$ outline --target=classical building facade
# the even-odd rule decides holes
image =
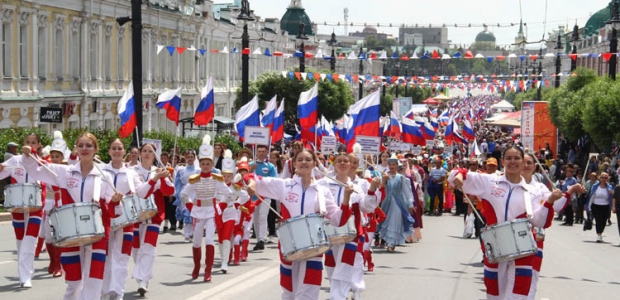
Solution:
[[[119,25],[115,18],[131,16],[131,4],[129,0],[3,0],[0,6],[0,128],[22,127],[26,128],[37,127],[49,131],[68,128],[114,129],[119,127],[116,105],[132,78],[131,24]],[[213,1],[191,1],[191,6],[184,5],[189,1],[163,0],[144,0],[142,10],[143,27],[141,39],[142,43],[144,130],[158,129],[175,130],[174,123],[165,118],[165,111],[157,109],[154,98],[166,89],[183,87],[181,118],[192,117],[199,100],[199,95],[209,76],[214,76],[216,107],[216,116],[234,118],[235,110],[233,105],[237,89],[241,84],[241,42],[242,24],[236,18],[241,1],[236,0],[226,8],[227,13],[215,19]],[[296,43],[295,38],[282,33],[277,25],[278,19],[262,19],[258,16],[256,21],[249,23],[252,51],[258,49],[294,53]],[[298,65],[298,60],[287,56],[277,57],[253,54],[250,60],[250,80],[256,79],[263,72],[288,70]],[[62,123],[39,122],[41,108],[62,108]],[[165,47],[161,52],[161,45],[187,48],[185,52],[174,51],[171,56]],[[306,45],[318,45],[319,41],[313,38]],[[223,48],[229,49],[229,53],[222,53]]]

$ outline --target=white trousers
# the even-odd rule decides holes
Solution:
[[[108,255],[106,260],[102,291],[102,295],[113,293],[121,297],[123,297],[128,275],[128,269],[129,255],[122,253],[122,250],[124,234],[132,235],[131,232],[124,233],[122,229],[117,230],[111,230],[108,245]]]
[[[214,241],[215,229],[215,222],[213,216],[212,218],[202,219],[194,218],[195,224],[193,239],[193,247],[198,248],[202,247],[203,231],[205,234],[205,245],[215,245]]]
[[[64,296],[64,300],[100,300],[103,280],[90,277],[91,265],[93,250],[91,245],[79,247],[78,253],[63,253],[63,255],[74,255],[79,254],[81,269],[81,274],[82,280],[74,281],[66,281],[67,285],[66,291]],[[100,252],[104,250],[94,250]]]
[[[190,224],[185,224],[185,226],[183,228],[183,236],[186,238],[190,238],[192,237],[194,233],[194,229],[193,224],[189,223]]]
[[[152,272],[154,266],[156,254],[156,248],[149,243],[144,242],[147,229],[149,225],[158,227],[158,225],[153,224],[149,224],[142,222],[139,227],[140,247],[136,250],[134,247],[132,254],[134,257],[134,261],[135,265],[133,270],[132,277],[140,281],[144,281],[148,282],[153,277]]]
[[[35,249],[37,241],[36,237],[25,235],[21,241],[17,240],[18,267],[18,272],[21,284],[25,282],[32,279],[34,272],[34,263]]]
[[[306,274],[306,263],[305,259],[300,261],[293,261],[291,265],[287,266],[281,265],[281,268],[289,269],[290,268],[292,276],[292,282],[293,292],[288,291],[284,288],[282,288],[281,300],[318,300],[320,291],[320,285],[305,284],[304,281]],[[313,258],[309,260],[321,261],[317,258]]]
[[[263,199],[266,201],[261,201],[260,205],[255,207],[255,210],[253,214],[254,229],[257,241],[261,241],[266,242],[267,240],[267,225],[268,227],[267,220],[269,211],[269,207],[271,204],[272,199]]]

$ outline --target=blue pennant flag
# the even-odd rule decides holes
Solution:
[[[166,48],[170,55],[172,56],[175,50],[175,47],[171,46],[166,46]]]

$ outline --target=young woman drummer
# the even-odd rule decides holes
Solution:
[[[490,174],[484,174],[469,172],[465,169],[455,169],[450,172],[449,181],[456,189],[461,189],[464,193],[473,195],[482,199],[483,207],[483,214],[487,226],[491,226],[501,222],[511,221],[522,218],[528,218],[530,223],[536,227],[546,228],[550,226],[553,218],[553,203],[562,197],[561,191],[556,189],[545,200],[542,194],[532,193],[532,189],[526,184],[521,175],[524,164],[524,153],[522,149],[514,145],[506,148],[503,154],[502,164],[505,169],[505,174],[501,176]],[[484,280],[487,291],[487,299],[527,299],[531,287],[533,255],[511,261],[505,261],[491,264],[485,255],[484,262],[485,266],[484,275]],[[531,213],[526,209],[531,203]],[[544,204],[533,204],[544,201]],[[526,204],[528,200],[530,204]]]
[[[332,245],[331,250],[326,253],[325,260],[325,264],[330,282],[330,299],[346,299],[350,289],[354,294],[354,299],[362,298],[360,294],[365,290],[362,250],[363,250],[363,241],[358,238],[363,236],[362,219],[363,213],[369,213],[374,211],[378,204],[379,200],[375,194],[376,190],[380,185],[380,179],[376,178],[370,183],[370,187],[367,187],[368,182],[364,180],[358,180],[357,184],[351,179],[350,175],[351,169],[356,170],[359,164],[358,157],[354,154],[349,155],[345,153],[335,156],[335,169],[336,175],[335,179],[348,185],[353,185],[357,193],[350,196],[349,202],[354,219],[357,236],[353,241],[342,245]],[[345,188],[329,178],[322,178],[318,183],[329,188],[338,206],[344,201],[344,194],[342,193]],[[364,184],[364,188],[360,187],[360,183]]]
[[[536,159],[531,153],[525,153],[523,170],[521,174],[525,182],[531,189],[532,193],[542,194],[542,199],[547,199],[552,193],[546,185],[536,180],[531,180],[536,169]],[[533,258],[533,266],[532,264],[533,273],[531,287],[529,292],[530,298],[534,299],[537,289],[537,285],[539,278],[543,257],[544,239],[545,241],[544,229],[540,228],[535,228],[534,232],[537,245],[538,251]],[[555,201],[553,205],[554,211],[562,211],[568,203],[567,199],[570,199],[572,194],[585,192],[585,188],[579,184],[577,184],[570,187],[563,197]],[[539,204],[540,202],[536,203],[533,203],[533,205]]]
[[[38,182],[36,177],[34,177],[24,168],[23,161],[23,156],[16,155],[0,165],[0,179],[10,177],[11,184],[22,184],[26,183],[35,184],[40,184],[41,188],[40,190],[42,203],[39,210],[31,212],[11,212],[12,223],[17,242],[18,266],[18,271],[20,283],[20,287],[27,288],[32,288],[32,279],[34,272],[34,265],[35,249],[42,222],[45,204],[46,193],[46,189],[45,185]],[[30,148],[36,153],[41,147],[40,139],[37,134],[31,133],[24,139],[24,144]],[[33,155],[38,158],[36,154]]]
[[[354,190],[351,185],[343,189],[344,198],[339,209],[328,187],[317,184],[312,177],[312,171],[319,162],[315,154],[306,149],[300,149],[291,161],[295,169],[295,176],[286,179],[261,177],[250,174],[246,175],[245,179],[248,185],[247,189],[249,194],[254,195],[259,194],[265,197],[280,201],[283,220],[312,213],[325,213],[325,216],[333,226],[344,226],[352,213],[349,206],[350,197]],[[320,256],[305,260],[288,262],[280,255],[281,262],[280,273],[280,284],[282,288],[282,299],[319,299],[320,286],[322,279],[322,273],[323,265]],[[321,212],[324,203],[325,210]]]
[[[63,206],[83,202],[97,202],[101,208],[103,225],[105,229],[105,238],[93,244],[84,246],[62,248],[61,260],[66,276],[67,287],[64,299],[100,299],[102,287],[104,268],[106,257],[108,237],[110,226],[110,218],[115,216],[115,209],[124,195],[115,192],[102,176],[106,176],[108,181],[112,179],[107,174],[103,174],[95,167],[93,159],[99,149],[96,137],[88,132],[84,132],[77,140],[76,146],[79,162],[70,166],[52,164],[48,166],[56,175],[38,165],[32,157],[33,149],[29,146],[24,146],[22,150],[22,160],[27,172],[33,177],[41,181],[61,188],[62,195],[61,199]],[[88,278],[82,278],[83,274],[88,274]]]
[[[159,169],[155,167],[156,159],[156,149],[154,145],[146,143],[140,147],[140,153],[141,163],[133,168],[141,178],[151,186],[145,198],[147,198],[153,195],[155,203],[158,212],[150,219],[141,223],[134,225],[133,253],[135,266],[132,277],[136,279],[139,285],[138,292],[143,297],[148,290],[148,282],[153,276],[152,272],[155,261],[156,249],[160,226],[165,218],[165,207],[164,196],[168,196],[174,194],[174,187],[172,183],[169,179],[169,171],[166,169]]]
[[[108,248],[108,256],[106,262],[102,292],[102,299],[106,299],[115,300],[123,298],[128,272],[128,264],[132,249],[133,237],[133,224],[120,228],[112,229],[110,233]],[[145,198],[150,188],[149,184],[141,180],[135,170],[126,166],[122,160],[126,152],[123,144],[120,139],[114,139],[111,143],[109,149],[109,154],[111,158],[111,162],[101,167],[103,171],[109,173],[116,190],[123,195],[127,195],[136,194],[139,199]],[[122,203],[119,205],[126,205]]]

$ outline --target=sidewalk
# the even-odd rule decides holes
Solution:
[[[11,214],[7,212],[3,212],[1,213],[0,214],[0,222],[9,221],[11,221]]]

